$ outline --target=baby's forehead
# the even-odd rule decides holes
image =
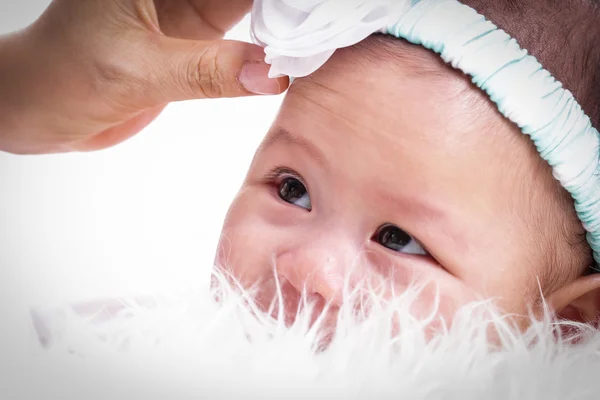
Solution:
[[[418,46],[414,46],[402,40],[381,36],[373,36],[353,47],[339,50],[322,68],[309,77],[296,80],[289,91],[290,101],[283,104],[303,109],[303,118],[329,123],[329,129],[344,131],[346,125],[365,131],[373,132],[372,141],[406,141],[409,136],[415,136],[419,143],[432,149],[471,142],[488,141],[490,137],[502,135],[511,137],[510,143],[516,137],[522,136],[498,112],[487,96],[471,83],[468,77],[446,65],[437,54]]]
[[[440,56],[422,46],[412,44],[405,40],[388,35],[379,34],[375,34],[353,46],[350,47],[346,50],[359,62],[365,59],[372,67],[372,64],[384,65],[390,68],[401,68],[402,73],[414,77],[422,77],[428,79],[439,79],[443,84],[444,80],[455,79],[463,75],[460,72],[450,67],[442,60]]]

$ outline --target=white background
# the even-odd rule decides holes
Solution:
[[[158,119],[139,135],[117,147],[96,153],[43,156],[14,156],[0,152],[0,355],[0,373],[5,362],[8,367],[33,340],[27,310],[32,306],[54,306],[67,302],[110,296],[164,292],[183,289],[210,271],[220,228],[227,209],[242,180],[255,149],[270,125],[283,97],[191,101],[170,105]],[[50,0],[0,1],[0,33],[13,31],[29,24],[44,10]],[[249,22],[246,18],[227,38],[249,41]]]

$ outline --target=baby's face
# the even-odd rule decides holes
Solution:
[[[365,279],[386,285],[397,294],[413,282],[431,283],[419,298],[418,309],[427,314],[438,289],[442,297],[441,313],[450,319],[457,306],[481,298],[495,297],[506,312],[526,313],[529,304],[538,298],[538,273],[532,239],[522,221],[528,200],[526,186],[539,177],[539,157],[524,135],[502,118],[466,78],[445,68],[434,54],[407,46],[407,59],[390,63],[362,56],[357,48],[340,50],[324,67],[310,77],[294,81],[273,126],[255,156],[246,179],[227,216],[216,263],[229,269],[246,286],[260,283],[259,300],[267,307],[275,293],[274,272],[278,275],[291,315],[303,290],[319,302],[341,303],[344,279],[352,269],[351,284]],[[439,72],[419,72],[422,62]]]

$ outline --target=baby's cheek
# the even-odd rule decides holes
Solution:
[[[231,205],[226,219],[223,228],[216,258],[217,266],[227,268],[244,287],[248,287],[268,281],[273,279],[275,257],[282,242],[282,227],[273,223],[272,218],[274,205],[265,201],[275,202],[272,198],[265,198],[265,191],[251,188],[242,190]]]
[[[429,318],[433,314],[437,317],[443,319],[446,323],[450,323],[458,309],[463,305],[476,300],[475,292],[466,283],[443,268],[435,261],[427,257],[416,256],[406,257],[388,257],[384,255],[372,256],[371,263],[379,273],[381,279],[386,282],[388,297],[395,297],[401,296],[412,301],[411,314],[417,318]]]
[[[268,272],[270,268],[269,257],[269,243],[265,240],[267,235],[261,234],[261,225],[253,224],[243,224],[229,225],[227,223],[222,232],[218,250],[216,263],[218,267],[222,267],[233,273],[234,277],[246,286],[254,284],[257,279],[259,279]]]

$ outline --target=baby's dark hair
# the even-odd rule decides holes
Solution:
[[[571,92],[587,114],[596,128],[600,128],[600,0],[460,0],[475,9],[518,41],[520,45],[539,60],[543,67],[547,70]]]

